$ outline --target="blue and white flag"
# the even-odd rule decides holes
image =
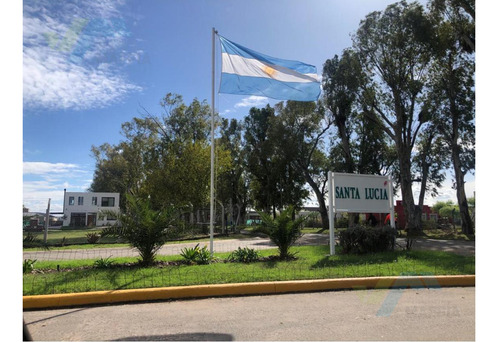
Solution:
[[[320,94],[320,85],[317,74],[316,67],[298,61],[286,60],[272,57],[259,53],[219,36],[222,50],[222,73],[219,93],[262,96],[280,100],[309,101],[316,101]]]

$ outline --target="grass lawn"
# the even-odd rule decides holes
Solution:
[[[36,262],[34,272],[23,276],[23,295],[29,295],[140,288],[189,285],[265,281],[333,278],[356,277],[414,275],[438,275],[475,274],[475,256],[462,256],[451,253],[428,251],[397,251],[358,256],[338,254],[334,256],[328,256],[329,246],[302,246],[292,248],[298,259],[293,261],[268,260],[248,264],[223,262],[229,253],[215,254],[219,261],[208,265],[182,265],[180,256],[162,256],[157,259],[163,263],[153,267],[140,267],[136,264],[137,258],[113,258],[115,266],[107,269],[88,268],[93,265],[94,260],[63,261],[53,262]],[[278,254],[277,249],[258,251],[262,257]],[[60,272],[54,271],[59,264]]]
[[[53,246],[60,246],[64,239],[64,245],[87,244],[87,234],[92,233],[101,233],[102,228],[97,228],[77,229],[50,230],[49,229],[47,237],[47,244],[52,247]],[[107,244],[112,244],[117,242],[117,239],[113,237],[106,237],[101,239],[100,243]],[[33,232],[32,234],[41,241],[43,242],[44,232]],[[27,233],[23,231],[23,238],[26,237]]]

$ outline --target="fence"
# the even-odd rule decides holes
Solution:
[[[354,264],[347,262],[336,262],[314,265],[298,262],[279,263],[271,262],[259,262],[251,264],[231,263],[219,261],[219,265],[201,266],[172,266],[130,269],[125,271],[120,268],[112,268],[104,270],[89,269],[80,271],[64,272],[56,272],[49,274],[32,274],[25,276],[23,284],[23,295],[29,295],[127,289],[213,284],[270,281],[347,278],[354,277],[369,277],[397,275],[475,274],[474,260],[467,260],[458,264],[450,265],[436,259],[430,264],[423,265],[419,263],[406,262],[402,263],[373,264],[369,263]]]

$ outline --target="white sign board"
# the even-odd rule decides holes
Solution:
[[[395,228],[394,219],[394,209],[392,191],[392,181],[389,177],[376,175],[365,175],[328,172],[329,211],[330,249],[330,255],[335,255],[334,217],[336,212],[369,213],[390,213],[391,217],[391,227]]]
[[[334,199],[334,211],[339,212],[368,213],[389,213],[391,208],[392,189],[392,185],[388,177],[375,175],[366,175],[339,173],[333,173],[333,188],[335,196]]]

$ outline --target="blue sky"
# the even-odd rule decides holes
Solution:
[[[159,101],[168,92],[181,94],[187,104],[194,98],[211,100],[211,31],[213,26],[225,37],[257,51],[280,58],[299,60],[316,66],[320,75],[324,62],[351,45],[351,34],[355,32],[361,20],[371,11],[383,9],[394,0],[310,1],[278,0],[273,1],[183,0],[118,1],[66,0],[25,0],[23,7],[23,114],[22,125],[23,203],[32,211],[41,211],[46,208],[48,197],[52,199],[51,208],[55,211],[62,209],[63,188],[69,191],[85,191],[91,183],[94,169],[94,160],[91,155],[91,146],[105,143],[116,144],[123,138],[119,134],[121,124],[141,114],[143,107],[153,114],[160,112]],[[226,117],[242,119],[251,106],[273,105],[276,101],[256,97],[221,94],[216,99],[216,109]],[[455,199],[455,195],[448,182],[438,200]],[[467,195],[472,197],[475,183],[474,175],[467,177]]]

